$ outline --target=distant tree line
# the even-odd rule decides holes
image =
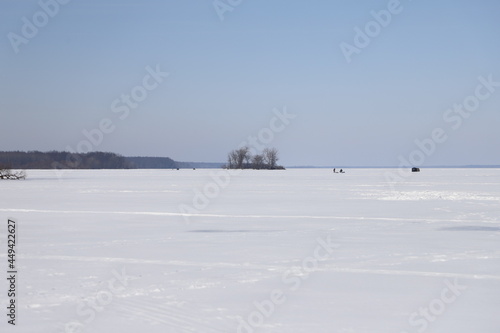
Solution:
[[[265,169],[269,170],[284,169],[284,167],[277,164],[279,159],[279,155],[278,151],[274,148],[267,148],[263,150],[261,154],[252,155],[249,147],[243,147],[232,151],[228,154],[227,163],[224,167],[230,169]]]
[[[167,157],[145,157],[141,156],[127,157],[115,153],[103,152],[75,153],[60,151],[51,151],[47,152],[35,151],[0,151],[0,167],[7,169],[168,169],[191,168],[220,168],[224,163],[181,162],[179,162]],[[245,148],[242,163],[230,163],[232,168],[236,166],[243,168],[276,169],[283,168],[276,165],[278,154],[275,149],[269,149],[256,156],[250,156],[249,148]]]
[[[32,151],[25,152],[19,151],[14,151],[10,152],[0,151],[0,165],[13,169],[101,169],[124,169],[133,168],[132,163],[126,160],[126,158],[118,154],[101,152],[76,153],[52,151],[48,152]]]

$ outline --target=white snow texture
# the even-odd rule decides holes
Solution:
[[[344,174],[334,174],[331,169],[291,169],[284,171],[245,170],[232,175],[223,170],[90,170],[77,171],[29,170],[27,181],[0,181],[0,268],[7,275],[7,222],[10,217],[17,222],[17,276],[16,326],[8,324],[8,281],[3,277],[0,283],[0,332],[122,332],[243,332],[413,333],[417,332],[500,333],[500,169],[424,169],[418,174],[407,170],[399,183],[388,183],[384,175],[397,169],[350,169]]]

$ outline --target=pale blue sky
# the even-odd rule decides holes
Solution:
[[[225,161],[227,152],[235,148],[250,135],[256,135],[269,125],[274,116],[273,109],[285,109],[297,116],[268,144],[280,149],[282,165],[397,165],[401,156],[407,158],[419,148],[414,141],[429,138],[434,128],[442,128],[448,139],[422,160],[426,165],[499,164],[500,87],[496,87],[455,130],[456,118],[443,119],[446,110],[474,95],[480,76],[500,83],[500,3],[496,0],[412,0],[400,1],[399,14],[392,14],[391,21],[370,37],[370,43],[347,61],[340,47],[342,42],[354,45],[355,27],[362,29],[373,19],[371,11],[387,10],[389,1],[337,1],[243,0],[220,18],[211,0],[150,0],[74,0],[55,8],[52,0],[33,1],[3,0],[0,4],[0,150],[76,150],[86,138],[82,132],[98,128],[102,119],[110,119],[113,130],[91,145],[93,150],[110,151],[128,155],[167,156],[180,161]],[[148,68],[157,67],[169,74],[122,120],[113,110],[112,103],[142,84]],[[14,35],[24,38],[27,31],[23,17],[32,23],[37,19],[40,26],[37,33],[21,42]],[[44,13],[40,3],[52,3],[53,18]]]

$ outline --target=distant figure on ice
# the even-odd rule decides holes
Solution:
[[[340,173],[345,173],[342,168],[340,171]]]
[[[337,173],[335,167],[333,170],[333,173]]]

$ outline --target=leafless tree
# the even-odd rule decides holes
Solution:
[[[275,169],[277,165],[277,161],[279,160],[278,152],[277,149],[273,148],[266,148],[265,150],[264,148],[263,154],[265,162],[268,166],[269,169]]]
[[[249,159],[250,154],[249,149],[248,147],[243,147],[236,150],[235,149],[236,161],[236,168],[243,169],[245,165],[244,166],[245,161],[248,161]]]
[[[26,173],[23,171],[14,172],[10,170],[10,168],[4,166],[0,166],[0,179],[5,179],[14,180],[25,179],[26,177]]]
[[[228,168],[231,169],[237,168],[237,163],[238,158],[236,150],[232,150],[228,155]]]
[[[253,156],[249,153],[251,152],[247,152],[244,159],[245,161],[245,167],[249,167],[251,166],[251,162],[253,158]]]
[[[228,167],[231,169],[241,169],[245,168],[245,164],[248,165],[251,158],[250,152],[248,147],[244,147],[231,151],[228,155]]]
[[[263,169],[265,165],[264,160],[264,156],[259,154],[254,156],[253,155],[252,160],[253,168],[256,169]]]

